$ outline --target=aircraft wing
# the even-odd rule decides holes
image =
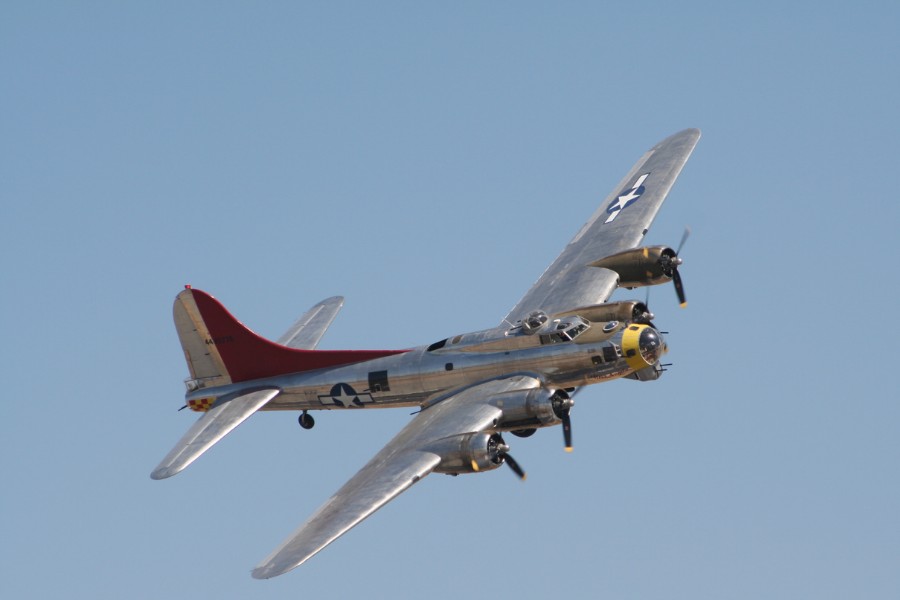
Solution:
[[[326,299],[311,308],[299,318],[283,336],[277,340],[279,344],[293,348],[311,350],[315,349],[327,329],[343,306],[344,298],[340,296],[335,296]]]
[[[259,579],[270,578],[284,573],[300,565],[432,471],[441,463],[441,457],[434,447],[441,440],[469,433],[482,432],[491,428],[502,413],[501,409],[491,404],[491,399],[495,394],[539,385],[536,379],[526,376],[517,376],[512,378],[490,381],[450,393],[435,399],[423,410],[368,463],[342,487],[278,548],[252,571],[252,577]]]
[[[152,479],[163,479],[176,474],[188,466],[208,449],[278,394],[280,390],[276,388],[256,391],[230,398],[226,396],[219,399],[215,405],[201,416],[151,474]]]
[[[617,274],[610,270],[587,266],[592,262],[613,254],[639,246],[662,204],[700,137],[699,129],[687,129],[671,136],[650,149],[632,168],[558,257],[506,317],[507,323],[514,324],[535,310],[541,310],[550,315],[576,307],[595,305],[605,302],[617,287]]]

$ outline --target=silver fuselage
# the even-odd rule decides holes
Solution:
[[[261,410],[327,410],[347,408],[376,408],[424,405],[443,392],[463,388],[468,385],[514,374],[527,374],[540,380],[544,386],[561,389],[579,387],[626,376],[649,364],[639,364],[623,355],[623,337],[629,324],[625,323],[590,324],[586,330],[573,340],[551,340],[547,335],[527,334],[517,327],[510,329],[497,328],[456,336],[435,344],[413,348],[403,353],[343,366],[236,383],[212,389],[202,389],[187,393],[187,400],[214,395],[219,397],[253,388],[278,388],[282,392]]]

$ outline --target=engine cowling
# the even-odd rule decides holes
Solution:
[[[504,461],[507,448],[499,434],[495,433],[472,433],[463,435],[450,437],[439,441],[427,449],[441,456],[441,461],[434,471],[440,473],[453,474],[470,473],[497,469]]]
[[[509,431],[520,437],[529,437],[539,428],[562,424],[566,452],[572,450],[572,434],[570,414],[574,401],[565,389],[548,389],[540,387],[530,389],[496,395],[492,400],[493,404],[502,409],[502,416],[495,427],[499,430]]]
[[[567,403],[571,401],[568,394],[563,390],[557,390],[542,388],[536,388],[502,394],[498,394],[492,399],[492,403],[503,411],[502,416],[495,429],[506,431],[523,430],[558,425],[561,421],[561,410],[571,408]]]
[[[644,302],[633,300],[627,300],[597,305],[581,307],[553,315],[553,319],[573,315],[578,315],[594,323],[604,323],[615,321],[629,323],[633,322],[649,324],[654,317]]]
[[[631,288],[655,285],[668,282],[673,278],[673,265],[677,266],[678,259],[675,250],[666,246],[653,246],[636,248],[612,255],[591,263],[590,266],[609,269],[619,274],[619,287]]]

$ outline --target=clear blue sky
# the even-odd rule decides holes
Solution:
[[[573,3],[85,3],[5,2],[0,10],[0,225],[4,472],[0,510],[0,594],[5,598],[545,597],[699,599],[900,598],[900,410],[897,377],[897,176],[900,93],[900,6],[886,1],[725,4],[719,2]],[[611,382],[581,392],[574,413],[575,453],[565,455],[558,427],[513,443],[513,454],[530,474],[524,485],[508,472],[426,479],[298,570],[269,582],[254,581],[248,572],[404,425],[408,410],[321,414],[313,431],[302,431],[291,413],[258,414],[175,479],[151,482],[148,474],[196,417],[179,409],[187,372],[171,320],[171,300],[186,282],[213,293],[254,330],[275,339],[308,305],[338,293],[348,298],[322,348],[401,348],[496,324],[648,147],[684,127],[700,127],[704,135],[647,239],[676,244],[685,225],[693,227],[682,271],[691,305],[679,310],[671,287],[654,289],[650,300],[670,343],[672,368],[658,383]]]

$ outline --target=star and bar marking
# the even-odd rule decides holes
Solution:
[[[607,207],[606,211],[609,215],[605,222],[608,223],[614,221],[621,211],[639,199],[645,191],[643,184],[650,173],[645,173],[639,177],[633,185],[622,193]]]
[[[328,394],[317,396],[322,404],[331,404],[344,407],[361,407],[373,401],[371,394],[367,393],[357,393],[350,384],[342,383],[338,383],[333,386]]]

